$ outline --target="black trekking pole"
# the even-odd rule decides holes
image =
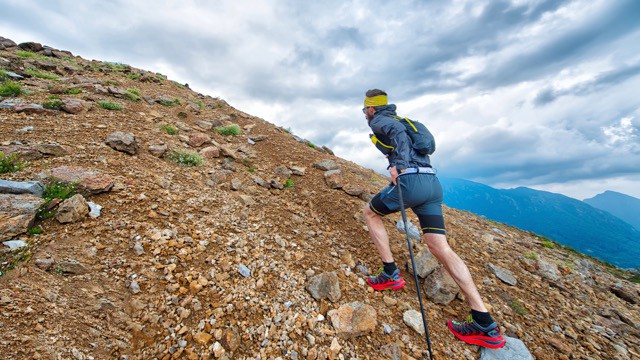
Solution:
[[[421,294],[418,277],[416,269],[413,255],[412,246],[409,235],[408,226],[405,209],[401,188],[400,179],[400,175],[396,179],[399,199],[402,218],[404,224],[405,232],[407,236],[407,242],[413,271],[414,279],[418,297],[425,333],[426,338],[428,346],[430,360],[433,360],[433,356],[426,319]]]

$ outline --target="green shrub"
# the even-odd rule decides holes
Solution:
[[[242,132],[240,126],[236,124],[231,124],[233,125],[217,127],[216,130],[218,133],[224,136],[230,136],[228,135],[235,136],[240,135]]]
[[[130,88],[132,89],[127,89],[125,93],[124,92],[124,97],[132,101],[139,101],[140,99],[140,90],[139,90],[135,88]]]
[[[82,92],[82,90],[78,88],[70,88],[72,89],[68,89],[64,92],[67,94],[72,95],[78,94]]]
[[[316,146],[316,145],[309,141],[307,141],[307,145],[312,148],[315,148]]]
[[[26,166],[26,163],[19,158],[19,154],[15,153],[7,155],[6,156],[4,152],[0,152],[0,174],[10,173],[18,171]]]
[[[73,182],[73,183],[63,181],[51,178],[45,181],[45,189],[42,196],[45,202],[38,210],[36,214],[36,220],[41,221],[39,220],[48,219],[54,217],[56,213],[54,210],[48,210],[52,200],[57,199],[64,200],[69,198],[76,194],[77,183]]]
[[[35,70],[29,69],[25,69],[25,73],[38,78],[45,79],[54,80],[59,78],[59,76],[54,74],[47,73],[43,73]]]
[[[0,96],[7,97],[14,97],[19,95],[23,92],[20,84],[12,82],[13,81],[8,81],[1,85],[0,86]]]
[[[123,106],[121,104],[113,102],[105,101],[101,102],[99,104],[100,107],[109,110],[122,110],[123,108]]]
[[[537,253],[532,251],[529,251],[524,254],[524,257],[532,260],[536,260],[538,258],[538,254]]]
[[[201,101],[195,101],[195,102],[200,108],[204,108],[205,106],[205,104]]]
[[[201,165],[204,161],[201,155],[183,150],[175,150],[170,153],[167,158],[172,161],[181,165],[189,167],[197,166]]]
[[[15,52],[15,54],[21,57],[30,58],[35,58],[36,56],[36,54],[32,52],[28,51],[25,51],[19,50]]]
[[[171,107],[178,105],[181,103],[179,99],[175,98],[172,101],[168,100],[160,100],[157,102],[164,106]]]
[[[291,188],[295,186],[295,182],[291,179],[287,179],[284,184],[284,187],[287,188]]]
[[[551,240],[545,239],[544,239],[541,245],[544,247],[552,249],[556,246],[554,244]]]
[[[527,312],[526,313],[526,309],[524,305],[521,301],[517,300],[514,300],[509,304],[512,309],[518,314],[522,316],[525,316]]]
[[[29,234],[34,235],[42,234],[43,233],[43,229],[40,227],[33,227],[28,230],[28,232]]]
[[[181,89],[185,89],[185,86],[175,81],[172,81],[175,85]]]
[[[255,167],[253,166],[251,166],[247,168],[247,171],[251,173],[255,172]]]
[[[111,68],[121,69],[125,69],[129,67],[129,65],[121,63],[115,62],[104,62],[105,65]]]
[[[59,100],[60,98],[60,96],[58,95],[49,95],[48,94],[47,99],[54,100]]]
[[[59,110],[64,104],[63,102],[59,100],[54,100],[56,101],[49,101],[42,104],[44,108],[49,109],[55,110]]]
[[[125,76],[130,79],[135,80],[139,79],[142,76],[139,74],[129,74],[125,75]]]
[[[178,117],[182,119],[187,118],[188,114],[187,116],[187,113],[183,112],[179,112],[177,115]]]
[[[178,133],[178,129],[171,125],[167,124],[166,125],[162,125],[161,128],[164,131],[168,134],[171,135],[175,135]]]

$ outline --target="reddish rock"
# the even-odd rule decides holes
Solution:
[[[213,146],[209,146],[209,147],[204,148],[198,152],[205,158],[210,159],[221,157],[220,156],[220,151],[217,147]]]
[[[342,175],[340,170],[329,170],[331,171],[326,171],[324,175],[326,184],[333,189],[339,189],[343,187],[343,182]]]
[[[64,99],[62,100],[63,104],[61,107],[62,110],[68,113],[73,114],[77,114],[81,113],[85,111],[85,107],[82,101],[81,100],[73,99]]]
[[[138,151],[138,145],[135,137],[133,134],[120,132],[115,132],[108,135],[105,142],[109,146],[115,150],[127,153],[131,155],[135,155]]]
[[[157,157],[161,157],[168,151],[168,147],[165,145],[152,145],[148,147],[148,151],[154,156]]]
[[[80,194],[76,194],[70,198],[63,201],[60,205],[58,209],[57,213],[55,217],[60,223],[69,223],[76,222],[81,220],[87,216],[89,212],[89,207],[83,196]]]
[[[19,103],[21,104],[16,104],[13,108],[14,112],[18,113],[35,114],[40,114],[45,113],[50,111],[37,104],[27,104]]]
[[[368,334],[374,331],[377,325],[377,315],[376,311],[371,305],[367,305],[357,301],[343,305],[339,309],[329,311],[328,314],[336,331],[337,335],[343,338],[352,338]]]
[[[0,194],[0,241],[8,240],[27,231],[33,224],[38,208],[45,202],[42,198],[29,194]]]
[[[194,133],[196,134],[191,134],[189,137],[188,144],[193,147],[199,147],[206,143],[210,142],[212,138],[208,135],[203,133]]]
[[[55,179],[71,183],[76,182],[80,193],[87,196],[104,192],[109,191],[113,188],[114,182],[111,177],[97,170],[91,170],[79,167],[67,166],[62,166],[51,170],[51,171],[47,174]]]

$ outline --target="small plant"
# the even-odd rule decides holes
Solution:
[[[295,186],[295,182],[291,179],[287,179],[284,184],[284,187],[287,188],[291,188]]]
[[[59,100],[60,98],[60,96],[58,95],[49,95],[48,94],[47,99],[52,100]]]
[[[118,82],[114,80],[107,80],[106,79],[105,84],[110,85],[117,86],[118,84]]]
[[[247,168],[247,171],[251,173],[255,172],[255,167],[253,166],[251,166]]]
[[[121,104],[113,102],[105,101],[101,102],[99,104],[100,107],[109,110],[122,110],[123,108],[123,106]]]
[[[205,107],[205,104],[201,101],[195,101],[195,102],[201,109]]]
[[[162,99],[164,100],[160,100],[157,102],[164,106],[171,107],[176,106],[181,104],[180,100],[176,98],[173,99],[175,100],[168,100]]]
[[[41,205],[36,214],[36,220],[41,221],[39,220],[48,219],[54,217],[56,213],[52,208],[51,203],[54,199],[64,200],[69,198],[76,194],[77,183],[72,183],[54,179],[50,177],[45,183],[45,188],[42,197],[46,202],[42,205]]]
[[[545,239],[544,239],[541,245],[544,247],[552,249],[556,246],[554,244],[551,240]]]
[[[18,171],[26,166],[26,163],[19,158],[19,154],[15,153],[6,155],[2,152],[0,152],[0,174],[9,173]]]
[[[43,233],[43,229],[40,227],[33,227],[29,229],[28,232],[31,235],[36,235],[41,234]]]
[[[129,65],[121,63],[115,62],[104,62],[105,65],[111,68],[121,69],[125,69],[129,67]]]
[[[183,150],[175,150],[168,155],[169,160],[184,166],[190,167],[197,166],[201,165],[204,161],[201,155]]]
[[[283,130],[285,131],[285,132],[289,134],[293,134],[293,132],[291,128],[289,127]]]
[[[228,135],[235,136],[240,135],[242,132],[240,126],[236,124],[233,124],[233,125],[217,127],[216,130],[218,133],[224,136],[230,136]]]
[[[535,260],[539,259],[538,258],[538,254],[537,253],[532,251],[527,251],[523,256],[528,259]]]
[[[47,73],[43,73],[35,70],[29,69],[25,69],[25,73],[31,76],[32,76],[43,79],[54,80],[59,78],[59,76],[54,74]]]
[[[0,96],[7,97],[14,97],[19,95],[23,92],[20,85],[11,81],[8,81],[1,85],[0,86]]]
[[[175,135],[178,133],[178,129],[171,125],[167,124],[161,126],[161,130],[165,131],[167,134],[171,135]]]
[[[309,141],[307,141],[307,145],[312,148],[315,148],[316,146],[316,145]]]
[[[21,57],[30,58],[35,58],[36,56],[36,54],[32,52],[28,51],[25,51],[19,50],[15,52],[15,54]]]
[[[132,101],[139,101],[140,99],[140,94],[141,96],[140,90],[139,90],[135,88],[130,88],[132,89],[127,89],[125,93],[124,92],[124,97]]]
[[[66,89],[65,94],[73,95],[78,94],[79,94],[83,91],[82,90],[78,88],[76,88]]]
[[[139,79],[142,76],[139,74],[126,74],[125,76],[130,79],[135,80]]]
[[[177,116],[182,119],[186,118],[188,116],[187,113],[183,112],[179,112]]]
[[[518,314],[522,316],[525,316],[526,314],[526,309],[524,305],[521,301],[517,300],[514,300],[509,304],[512,309]]]
[[[52,101],[44,102],[42,105],[44,108],[54,110],[58,110],[65,104],[61,101],[59,100],[56,100]]]
[[[185,86],[175,81],[173,81],[174,84],[181,89],[185,89]]]

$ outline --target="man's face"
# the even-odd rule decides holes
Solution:
[[[363,110],[364,113],[368,122],[370,122],[373,118],[375,113],[375,109],[372,107],[367,107],[363,108]]]

